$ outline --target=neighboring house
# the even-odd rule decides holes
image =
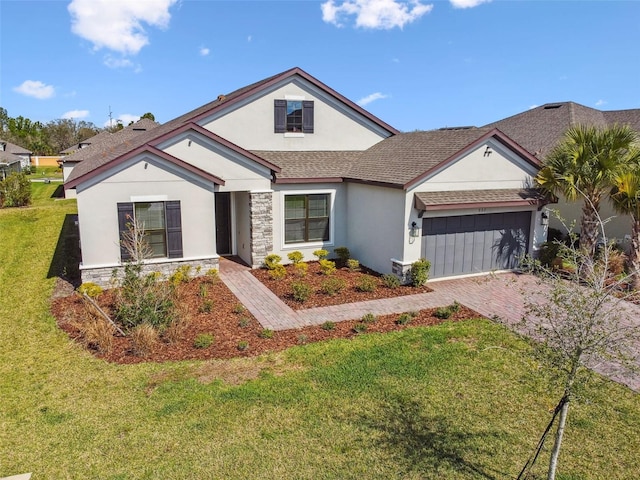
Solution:
[[[129,259],[119,240],[133,219],[142,222],[153,254],[146,268],[168,273],[185,263],[206,269],[217,267],[220,255],[236,255],[253,267],[261,266],[267,253],[278,253],[286,261],[288,252],[299,250],[310,260],[315,249],[347,246],[360,262],[382,273],[393,273],[405,279],[411,263],[423,255],[433,262],[432,278],[515,268],[520,254],[533,252],[546,237],[542,210],[545,200],[531,187],[540,162],[499,130],[470,128],[403,134],[297,67],[238,90],[118,145],[98,146],[70,174],[64,188],[77,190],[83,280],[107,284],[113,271]]]
[[[13,160],[16,160],[9,155],[17,156],[20,160],[20,165],[18,171],[31,165],[31,158],[32,152],[23,147],[0,139],[0,153],[3,157],[2,163],[8,163],[4,160],[11,160],[11,164],[14,164]]]
[[[103,131],[94,136],[82,141],[78,144],[68,148],[61,152],[63,156],[60,162],[63,172],[63,181],[67,181],[71,173],[77,164],[103,152],[130,140],[134,137],[156,127],[160,124],[147,118],[143,118],[121,130],[112,133],[107,131]],[[65,198],[75,198],[75,189],[65,189]]]
[[[21,172],[21,163],[22,159],[16,155],[0,150],[0,180],[4,180],[6,176],[13,172]]]
[[[640,133],[640,109],[635,109],[611,111],[603,111],[591,108],[572,102],[562,102],[558,103],[549,103],[489,124],[485,127],[497,128],[542,160],[562,138],[567,129],[580,124],[601,127],[611,126],[615,124],[628,125]],[[601,216],[603,220],[609,219],[606,224],[606,231],[609,238],[623,239],[630,234],[631,226],[630,217],[616,214],[606,198],[601,204]],[[578,220],[578,228],[582,201],[568,203],[561,198],[556,208],[560,213],[561,217],[568,221]],[[556,218],[552,218],[550,224],[553,228],[558,228],[564,231],[564,227]]]

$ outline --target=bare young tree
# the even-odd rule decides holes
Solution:
[[[128,254],[132,262],[140,265],[144,260],[152,257],[153,252],[147,240],[144,223],[137,219],[127,216],[126,230],[122,233],[121,244]]]
[[[614,365],[624,373],[637,369],[640,344],[640,321],[631,316],[627,299],[629,295],[628,287],[634,274],[621,274],[611,270],[612,259],[615,255],[614,246],[606,242],[604,224],[596,212],[603,241],[595,258],[589,252],[579,248],[572,242],[558,244],[559,256],[563,265],[543,266],[538,262],[532,262],[531,267],[538,276],[539,288],[537,292],[528,292],[525,304],[525,315],[520,326],[522,332],[536,340],[535,349],[542,361],[552,369],[563,388],[563,394],[547,430],[538,446],[538,453],[542,448],[546,434],[550,432],[556,419],[555,438],[548,469],[547,480],[555,480],[558,459],[570,405],[578,390],[582,388],[596,368]]]

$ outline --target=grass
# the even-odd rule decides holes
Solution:
[[[413,328],[385,335],[363,334],[354,339],[310,344],[277,354],[229,361],[115,365],[96,360],[58,331],[47,307],[55,279],[47,277],[64,217],[75,212],[74,200],[52,201],[53,185],[34,185],[36,207],[14,210],[0,210],[0,243],[4,250],[0,266],[0,340],[0,476],[34,471],[34,478],[167,479],[207,478],[386,479],[492,479],[515,478],[546,424],[560,393],[548,391],[548,380],[530,355],[528,345],[501,327],[484,320],[426,328]],[[640,400],[637,393],[600,379],[591,385],[587,399],[571,408],[558,479],[634,479],[639,469]]]

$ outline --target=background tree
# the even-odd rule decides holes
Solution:
[[[151,112],[147,112],[141,116],[141,120],[143,118],[149,119],[153,121],[155,121],[155,117]]]
[[[616,125],[604,128],[590,126],[578,125],[567,130],[561,142],[545,158],[543,167],[537,177],[537,183],[544,189],[554,194],[564,196],[569,202],[583,198],[582,214],[580,224],[580,246],[590,256],[594,255],[598,237],[598,215],[601,202],[614,184],[616,178],[628,168],[628,156],[632,146],[636,141],[637,135],[630,127]]]
[[[607,267],[614,248],[610,245],[604,245],[597,260],[583,249],[575,248],[559,243],[559,254],[577,269],[571,274],[543,267],[538,262],[532,265],[539,278],[539,290],[526,292],[525,312],[521,325],[522,332],[536,340],[534,348],[539,357],[555,374],[554,378],[564,391],[549,428],[557,420],[554,444],[551,453],[547,479],[554,480],[570,404],[578,391],[586,391],[585,385],[594,372],[590,369],[605,362],[613,362],[624,370],[636,370],[639,359],[635,349],[640,341],[640,325],[637,319],[630,318],[625,307],[625,297],[618,294],[623,291],[620,287],[629,278],[616,278]],[[600,232],[604,236],[604,228],[596,212]],[[546,435],[546,431],[538,446],[541,451]]]

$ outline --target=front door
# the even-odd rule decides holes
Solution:
[[[230,192],[217,192],[215,195],[215,213],[216,235],[216,248],[218,255],[232,255],[231,228],[231,199]]]

